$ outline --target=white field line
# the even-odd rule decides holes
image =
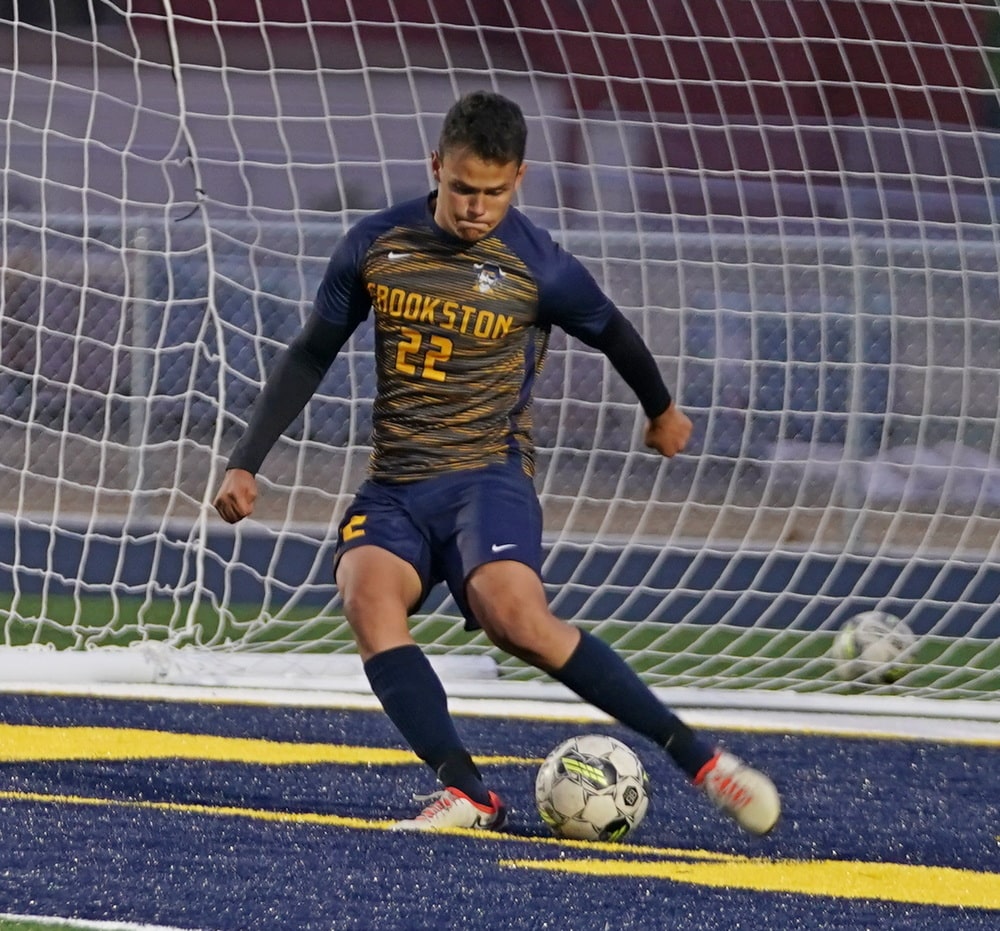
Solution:
[[[946,716],[949,702],[937,700],[838,700],[837,696],[811,703],[808,696],[793,696],[769,706],[765,699],[756,706],[739,707],[739,697],[730,692],[720,695],[692,689],[656,689],[657,696],[694,727],[725,731],[793,733],[853,737],[867,737],[1000,746],[1000,702],[975,702],[972,710],[982,712],[982,719],[966,715]],[[98,697],[190,703],[243,704],[271,707],[302,707],[341,710],[380,710],[374,694],[354,682],[343,690],[218,686],[195,686],[119,683],[77,683],[26,681],[0,681],[0,693],[54,696]],[[536,683],[464,683],[444,680],[451,712],[460,715],[606,724],[611,718],[576,698],[561,685]]]
[[[78,919],[5,913],[0,913],[0,929],[4,928],[9,921],[28,922],[39,925],[50,925],[54,927],[66,927],[76,929],[80,931],[198,931],[198,929],[185,929],[168,926]]]

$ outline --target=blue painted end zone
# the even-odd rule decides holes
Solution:
[[[837,625],[851,614],[877,606],[905,617],[917,633],[994,638],[1000,636],[1000,567],[940,561],[841,554],[778,552],[697,552],[662,549],[650,544],[632,544],[628,548],[560,541],[548,545],[545,576],[554,609],[563,617],[698,623],[808,630]],[[56,529],[26,521],[10,521],[0,528],[0,589],[70,594],[82,583],[93,593],[185,595],[193,589],[198,555],[194,528],[125,528],[65,524]],[[302,534],[281,537],[221,527],[208,533],[203,568],[206,587],[219,595],[228,590],[231,603],[251,604],[299,595],[301,603],[323,606],[333,598],[331,541]],[[427,609],[448,608],[446,594],[439,586],[426,605]]]
[[[635,747],[651,775],[653,806],[633,840],[612,853],[552,844],[532,805],[535,760],[581,725],[508,718],[458,718],[457,724],[474,755],[516,758],[483,765],[485,776],[513,808],[511,831],[500,837],[413,836],[384,831],[376,823],[413,814],[412,794],[436,787],[427,767],[346,764],[268,765],[233,759],[88,760],[0,762],[0,910],[228,931],[333,931],[473,929],[485,931],[736,928],[943,931],[994,931],[996,910],[918,905],[884,898],[839,898],[808,894],[808,887],[781,893],[641,874],[642,863],[697,863],[713,856],[763,858],[763,862],[800,864],[822,873],[829,861],[856,861],[861,872],[886,864],[941,866],[989,878],[996,865],[998,749],[929,743],[730,733],[726,745],[773,775],[784,797],[784,818],[773,835],[763,839],[744,836],[688,785],[664,753],[617,727],[601,727]],[[376,748],[400,746],[385,717],[376,712],[0,695],[0,722],[55,727],[98,726]],[[585,856],[616,863],[617,873],[582,875],[506,865],[512,860],[556,862]],[[349,825],[299,819],[312,813],[353,819]]]

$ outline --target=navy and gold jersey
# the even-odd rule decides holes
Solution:
[[[433,220],[433,194],[383,210],[355,224],[335,249],[317,294],[316,313],[335,324],[354,326],[374,311],[377,393],[373,410],[371,474],[380,480],[403,481],[432,477],[444,471],[480,467],[518,456],[526,473],[533,473],[534,449],[531,434],[531,395],[544,357],[549,329],[555,324],[573,335],[598,336],[616,309],[582,264],[515,208],[510,208],[501,223],[485,239],[472,244],[446,233]]]

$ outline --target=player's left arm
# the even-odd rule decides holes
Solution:
[[[664,456],[671,457],[682,451],[686,447],[692,431],[692,421],[672,401],[661,414],[649,420],[646,429],[644,439],[646,446],[659,452]]]
[[[539,326],[557,325],[589,346],[605,354],[616,370],[635,393],[649,420],[644,437],[647,446],[670,458],[685,449],[692,430],[691,420],[674,403],[652,354],[642,337],[577,258],[554,243],[549,235],[530,223],[521,226],[523,236],[521,256],[534,274],[538,288]]]
[[[588,345],[603,352],[618,372],[635,393],[649,420],[645,433],[645,445],[670,458],[685,449],[692,430],[691,420],[674,403],[652,354],[641,336],[619,309],[614,308],[605,326],[595,335],[581,329],[574,334]]]

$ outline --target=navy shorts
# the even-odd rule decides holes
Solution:
[[[465,582],[476,567],[492,561],[516,559],[541,574],[542,513],[532,479],[524,473],[518,462],[444,474],[414,482],[390,483],[368,479],[362,484],[339,527],[335,566],[345,551],[360,545],[375,545],[392,553],[414,566],[422,582],[421,604],[433,586],[444,580],[466,619],[466,630],[480,627],[465,597]]]

